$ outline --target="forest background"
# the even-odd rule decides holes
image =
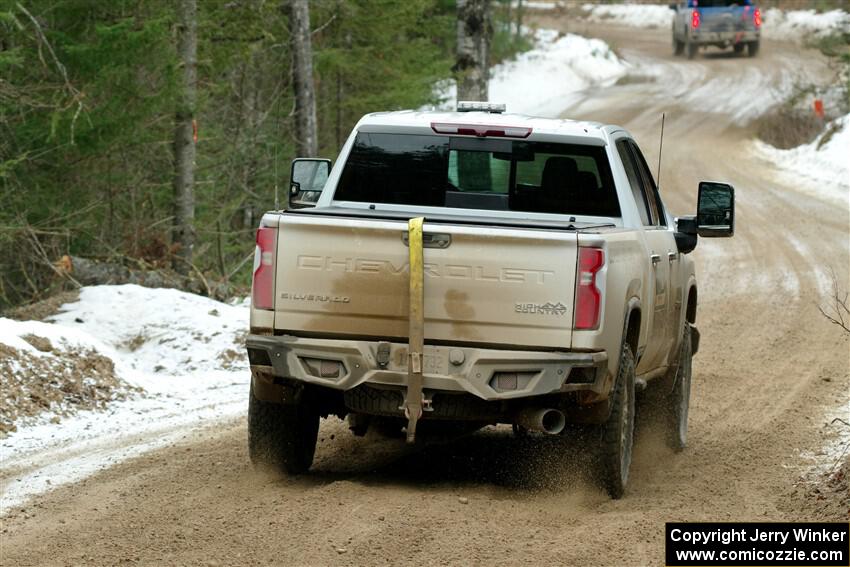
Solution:
[[[298,155],[299,129],[296,117],[292,2],[257,0],[201,0],[185,13],[185,1],[61,0],[32,2],[0,1],[0,309],[50,295],[57,287],[72,285],[73,274],[59,261],[65,254],[146,271],[171,269],[203,279],[205,287],[230,293],[250,282],[253,234],[263,212],[286,202],[290,160]],[[356,121],[367,112],[421,107],[441,102],[434,85],[457,75],[457,6],[455,0],[319,0],[309,2],[309,30],[316,115],[317,155],[333,159]],[[174,235],[176,218],[175,125],[189,113],[193,143],[194,245],[188,260],[178,262],[180,242]],[[530,47],[530,40],[521,31],[522,11],[506,2],[489,3],[490,65]],[[195,92],[186,99],[184,38],[186,25],[195,25]]]

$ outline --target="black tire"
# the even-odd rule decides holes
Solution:
[[[289,474],[299,474],[307,471],[312,463],[317,441],[320,417],[312,404],[305,400],[292,405],[282,405],[260,401],[255,397],[251,388],[249,395],[248,426],[249,456],[252,463],[271,466]]]
[[[738,43],[733,45],[733,50],[736,55],[739,55],[743,53],[745,46],[745,44],[741,43]]]
[[[747,43],[747,53],[749,57],[755,57],[758,53],[760,45],[759,41],[755,41]]]
[[[690,41],[686,42],[687,59],[693,59],[696,55],[698,48],[697,44]]]
[[[673,40],[674,55],[678,56],[683,54],[685,46],[684,42],[679,40],[674,37]]]
[[[612,499],[619,499],[624,495],[628,480],[633,446],[635,406],[635,362],[629,345],[623,345],[619,363],[619,371],[611,397],[612,403],[611,413],[603,426],[602,438],[601,475],[607,491]]]
[[[692,373],[692,349],[690,324],[686,322],[682,334],[676,366],[668,375],[665,390],[665,431],[668,445],[677,452],[681,451],[687,446],[687,432]]]

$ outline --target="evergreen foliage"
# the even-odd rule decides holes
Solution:
[[[63,283],[49,265],[65,254],[120,261],[136,267],[167,267],[172,253],[169,234],[173,212],[173,129],[179,76],[175,28],[175,3],[166,1],[0,0],[0,308],[41,297]],[[249,281],[254,231],[262,213],[275,206],[276,187],[283,207],[295,138],[288,20],[280,2],[261,0],[205,0],[198,3],[198,134],[195,183],[197,241],[193,261],[197,270],[216,280],[242,285]],[[310,3],[321,157],[334,158],[352,127],[364,113],[436,104],[433,83],[450,77],[454,60],[455,12],[454,0],[317,0]],[[512,49],[503,45],[494,50],[503,58]],[[510,32],[503,39],[513,45]]]

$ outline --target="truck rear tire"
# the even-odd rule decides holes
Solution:
[[[758,54],[760,43],[759,41],[755,41],[747,43],[747,53],[749,57],[754,57]]]
[[[299,474],[307,471],[312,464],[318,435],[320,416],[310,402],[303,399],[295,404],[281,405],[262,401],[256,398],[251,387],[249,395],[248,426],[249,456],[252,463],[268,465],[290,474]]]
[[[692,371],[692,349],[690,324],[685,322],[675,369],[668,374],[665,385],[666,398],[665,409],[665,429],[668,445],[674,450],[678,452],[684,449],[687,443],[687,432]]]
[[[697,44],[690,41],[686,42],[687,59],[694,59],[697,52],[698,48]]]
[[[631,347],[623,344],[619,365],[619,369],[614,390],[611,394],[612,406],[610,414],[603,426],[602,437],[602,451],[601,460],[603,481],[610,496],[614,499],[623,497],[628,481],[633,445],[635,406],[635,365]]]
[[[745,47],[745,43],[737,43],[733,45],[733,50],[736,55],[741,55]]]
[[[684,51],[685,46],[684,42],[674,37],[673,40],[674,55],[681,55]]]

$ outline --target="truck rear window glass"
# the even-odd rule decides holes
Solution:
[[[334,200],[405,205],[619,217],[620,209],[607,157],[603,147],[582,145],[429,135],[361,133],[357,135],[336,190]]]

